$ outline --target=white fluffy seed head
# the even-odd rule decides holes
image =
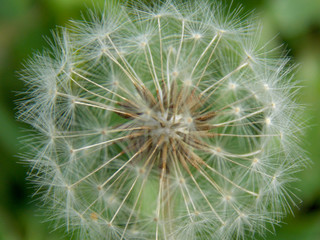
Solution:
[[[38,186],[47,207],[53,211],[50,217],[69,230],[79,232],[79,239],[246,239],[256,234],[263,234],[266,227],[277,224],[294,203],[291,184],[294,180],[293,174],[304,165],[304,155],[298,144],[298,137],[301,127],[297,121],[301,108],[294,100],[296,86],[292,79],[292,69],[285,58],[269,59],[267,50],[258,47],[257,41],[260,30],[240,17],[240,10],[228,11],[218,4],[211,4],[206,1],[186,2],[165,1],[150,7],[139,3],[135,6],[123,7],[113,3],[107,6],[99,13],[91,12],[88,19],[73,22],[71,26],[55,34],[49,50],[34,55],[27,64],[22,76],[29,88],[20,108],[20,117],[35,128],[36,133],[29,140],[33,152],[25,156],[31,165],[30,175]]]

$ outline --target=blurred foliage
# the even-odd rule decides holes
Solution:
[[[40,50],[47,44],[43,36],[50,36],[50,30],[59,25],[65,25],[70,18],[79,19],[81,11],[86,11],[87,6],[103,4],[103,0],[0,0],[0,240],[24,240],[63,239],[64,233],[57,231],[52,233],[48,231],[49,226],[36,210],[36,204],[31,198],[33,190],[25,180],[27,168],[19,162],[18,152],[21,147],[19,141],[26,133],[22,130],[27,127],[15,120],[15,102],[19,97],[18,92],[23,90],[23,84],[19,79],[17,71],[22,68],[23,60],[28,58],[35,50]],[[313,163],[310,167],[303,171],[298,176],[301,180],[296,187],[301,190],[296,195],[302,200],[298,208],[294,208],[295,217],[289,215],[282,227],[276,227],[277,234],[267,234],[266,240],[320,240],[320,123],[320,0],[233,0],[233,7],[242,4],[246,12],[255,9],[264,26],[263,33],[264,40],[268,40],[277,35],[275,40],[276,44],[284,43],[294,61],[300,63],[297,78],[305,86],[301,92],[300,102],[306,104],[305,118],[309,126],[306,131],[305,146]],[[229,4],[232,0],[226,0]]]

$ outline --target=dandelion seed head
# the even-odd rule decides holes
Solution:
[[[33,56],[27,63],[21,75],[28,87],[19,112],[19,118],[33,126],[35,132],[28,143],[32,151],[25,156],[31,167],[30,177],[38,187],[37,195],[41,195],[51,219],[57,221],[57,227],[66,227],[69,232],[77,232],[80,239],[184,239],[244,239],[264,234],[265,229],[279,223],[285,214],[291,212],[295,202],[295,196],[291,189],[295,174],[306,163],[303,151],[299,146],[299,135],[302,126],[298,122],[301,107],[295,101],[297,87],[287,57],[268,57],[272,50],[259,46],[260,27],[242,17],[240,7],[234,10],[209,1],[186,2],[170,1],[154,2],[152,7],[138,2],[132,5],[121,6],[113,1],[107,1],[102,11],[92,11],[81,21],[74,21],[66,28],[62,28],[55,33],[48,49]]]

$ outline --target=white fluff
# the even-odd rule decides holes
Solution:
[[[76,231],[80,239],[154,239],[158,240],[197,239],[248,239],[258,234],[263,235],[266,228],[279,223],[284,215],[291,210],[296,198],[291,189],[295,174],[305,163],[303,150],[298,146],[302,126],[298,123],[301,107],[295,101],[297,87],[292,78],[292,70],[286,57],[275,58],[267,47],[258,45],[261,28],[240,16],[241,9],[232,10],[207,1],[196,1],[184,3],[175,1],[165,1],[149,7],[138,2],[136,6],[124,7],[114,3],[106,5],[102,11],[92,11],[86,19],[71,22],[71,26],[55,32],[49,49],[34,55],[26,64],[22,77],[29,88],[21,103],[20,118],[33,126],[36,132],[28,142],[33,151],[25,156],[31,167],[30,174],[47,209],[51,209],[50,219],[57,221],[57,227],[65,225],[70,232]],[[215,115],[203,120],[209,112]]]

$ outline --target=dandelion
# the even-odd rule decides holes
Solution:
[[[106,5],[100,13],[92,10],[88,17],[56,32],[50,48],[34,55],[27,63],[21,76],[29,87],[25,98],[21,101],[20,118],[33,126],[35,132],[28,142],[33,151],[25,156],[31,166],[30,177],[38,187],[37,193],[49,211],[48,218],[56,221],[56,227],[65,226],[69,232],[77,234],[80,239],[154,239],[158,240],[201,239],[244,239],[253,238],[278,224],[295,203],[296,198],[290,185],[295,179],[293,174],[301,169],[304,164],[303,152],[299,147],[299,133],[302,129],[297,120],[301,108],[294,100],[298,88],[292,79],[292,70],[286,57],[274,58],[266,46],[259,47],[259,27],[240,16],[240,9],[232,10],[207,1],[187,2],[167,1],[156,3],[151,7],[138,3],[134,6],[124,6],[106,1]]]

